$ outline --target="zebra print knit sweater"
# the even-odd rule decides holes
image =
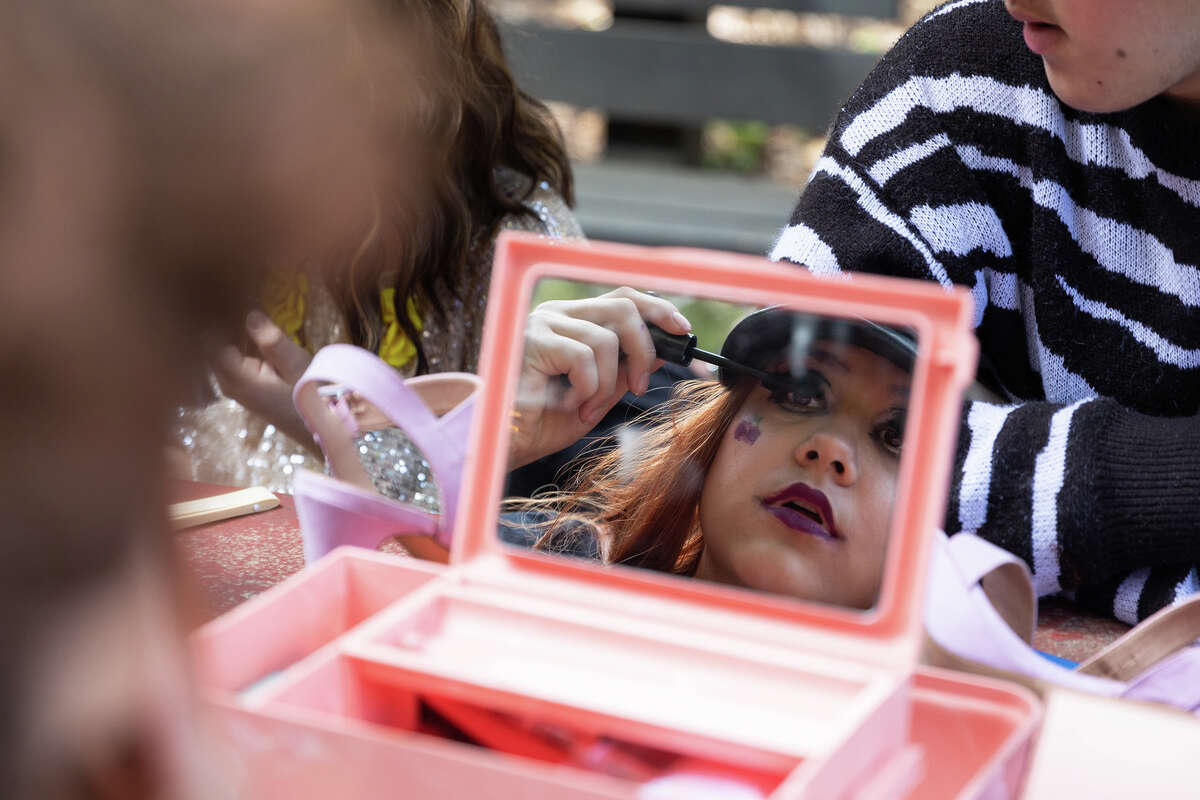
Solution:
[[[1200,294],[1200,123],[1161,96],[1123,113],[1100,115],[1077,112],[1058,101],[1048,85],[1040,59],[1025,48],[1019,23],[1008,17],[1000,0],[958,0],[933,11],[904,36],[841,110],[826,149],[771,255],[825,274],[855,270],[969,286],[976,302],[976,330],[992,378],[1007,398],[1006,404],[972,403],[966,408],[946,522],[948,532],[974,531],[1028,562],[1039,594],[1071,592],[1081,604],[1131,623],[1200,589]]]

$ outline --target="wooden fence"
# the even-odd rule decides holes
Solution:
[[[878,60],[875,54],[808,46],[740,44],[713,38],[705,26],[711,3],[704,0],[615,0],[613,26],[603,31],[559,28],[532,22],[501,23],[508,58],[522,87],[543,99],[606,110],[612,120],[692,129],[711,119],[754,120],[774,124],[788,123],[819,131],[829,126],[841,104]],[[786,222],[799,187],[781,187],[768,181],[702,170],[669,154],[658,160],[626,159],[616,152],[599,163],[577,165],[578,216],[589,237],[642,243],[698,246],[763,253]],[[722,4],[892,19],[897,15],[897,0],[723,0]]]

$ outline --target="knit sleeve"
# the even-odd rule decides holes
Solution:
[[[826,147],[771,255],[825,275],[861,271],[966,286],[975,298],[975,328],[984,356],[1011,405],[967,404],[945,524],[948,532],[973,531],[1019,556],[1032,568],[1039,595],[1071,591],[1082,604],[1131,623],[1199,589],[1195,567],[1200,560],[1200,518],[1191,509],[1200,498],[1200,417],[1145,416],[1130,409],[1127,400],[1102,396],[1041,344],[1046,333],[1071,329],[1061,304],[1062,281],[1029,271],[1041,248],[1070,252],[1061,240],[1029,238],[1036,212],[1027,196],[990,177],[1005,173],[1021,186],[1037,124],[1054,129],[1042,67],[1021,44],[1019,34],[997,37],[994,31],[1012,23],[999,2],[958,0],[934,12],[899,42],[840,111]],[[1047,384],[1054,389],[1061,402],[1047,402]]]
[[[972,531],[1017,555],[1031,567],[1038,596],[1071,590],[1085,607],[1133,623],[1196,591],[1197,576],[1193,565],[1200,561],[1200,520],[1194,510],[1200,495],[1200,461],[1195,455],[1200,438],[1200,418],[1166,418],[1138,414],[1105,397],[1065,405],[1034,401],[1004,406],[978,402],[966,406],[946,522],[947,532]]]
[[[847,271],[860,271],[937,281],[946,287],[954,283],[969,283],[969,264],[963,262],[955,275],[948,274],[946,260],[922,229],[922,207],[930,208],[939,187],[949,182],[964,188],[971,184],[971,176],[955,159],[952,152],[924,142],[938,142],[946,138],[934,117],[907,121],[900,131],[877,132],[870,148],[860,145],[864,135],[856,127],[870,111],[855,116],[856,104],[852,104],[841,114],[784,230],[772,250],[771,258],[801,264],[816,274],[831,275]],[[964,217],[959,224],[970,224]]]
[[[976,327],[986,348],[989,339],[1007,343],[1026,334],[1020,308],[1022,283],[1028,284],[1024,233],[1030,215],[1015,208],[1011,192],[998,192],[978,168],[981,159],[1016,156],[1027,148],[1022,127],[994,125],[994,120],[1018,113],[1028,102],[1028,80],[1040,76],[1041,68],[1019,42],[989,34],[1007,16],[1001,3],[959,1],[940,8],[908,32],[881,61],[841,109],[804,190],[770,254],[774,260],[789,260],[823,276],[855,270],[969,287],[976,303]],[[1023,353],[1001,366],[1008,387],[1023,394],[1038,383]]]

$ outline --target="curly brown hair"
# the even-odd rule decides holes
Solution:
[[[423,315],[447,316],[439,295],[461,298],[470,262],[487,251],[504,216],[532,214],[524,203],[532,189],[543,181],[573,206],[572,174],[560,131],[545,105],[518,87],[507,65],[496,21],[478,0],[376,0],[392,27],[403,31],[408,38],[421,37],[420,48],[432,47],[430,72],[417,88],[424,98],[422,134],[435,148],[428,165],[429,196],[417,204],[396,202],[393,208],[379,208],[363,243],[348,260],[329,264],[325,277],[346,320],[352,342],[375,351],[383,332],[378,297],[381,278],[393,274],[398,323],[416,347],[418,374],[429,368],[417,329],[402,309],[411,299]],[[508,168],[531,180],[523,195],[512,197],[497,182],[497,169]]]

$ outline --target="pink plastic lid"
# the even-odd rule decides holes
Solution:
[[[796,638],[798,648],[818,643],[826,652],[908,673],[915,665],[921,641],[921,608],[925,593],[926,558],[932,532],[942,524],[963,388],[973,378],[978,346],[971,331],[972,305],[969,292],[926,283],[863,275],[833,280],[815,277],[802,269],[749,256],[688,249],[658,249],[603,243],[556,243],[528,234],[503,233],[498,242],[480,362],[484,384],[477,404],[451,561],[460,564],[485,563],[488,570],[501,569],[511,580],[522,574],[568,579],[581,589],[586,585],[629,594],[647,594],[717,611],[732,632],[763,622],[806,632]],[[915,330],[918,340],[902,458],[883,583],[876,606],[866,612],[805,602],[635,569],[608,567],[504,546],[497,535],[499,509],[506,477],[511,417],[523,347],[523,331],[534,286],[545,277],[609,285],[630,285],[761,306],[781,304],[817,314],[864,318]]]

